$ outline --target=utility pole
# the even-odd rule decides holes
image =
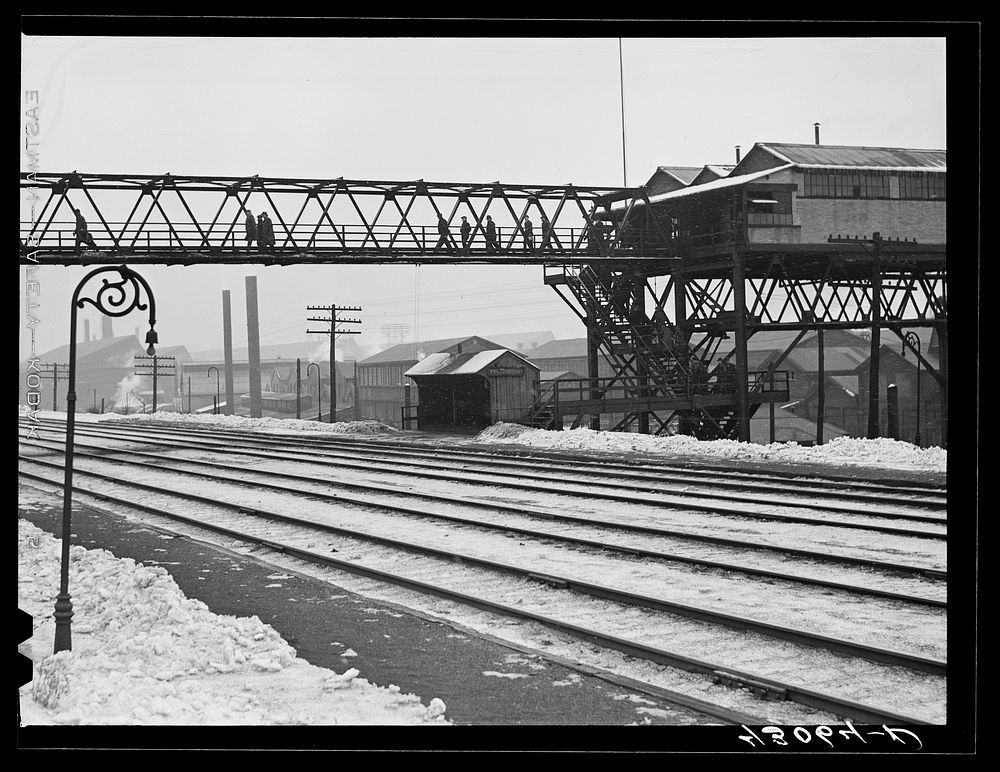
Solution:
[[[42,364],[40,367],[41,371],[40,376],[43,380],[47,378],[52,380],[53,390],[53,402],[52,407],[53,411],[57,411],[57,385],[60,374],[68,379],[68,364]]]
[[[362,324],[361,320],[354,318],[338,318],[338,313],[349,312],[360,312],[363,308],[354,306],[346,307],[332,305],[328,306],[307,306],[307,311],[316,311],[329,313],[329,317],[307,317],[307,321],[322,322],[329,324],[329,328],[322,330],[306,330],[311,334],[330,334],[330,381],[331,393],[329,423],[336,422],[337,401],[336,388],[335,340],[337,336],[349,334],[360,334],[360,330],[351,330],[338,327],[338,325],[349,324]]]
[[[136,370],[134,374],[138,376],[152,376],[152,411],[155,415],[157,409],[158,376],[175,376],[175,357],[162,357],[154,355],[152,356],[135,356],[135,363]]]

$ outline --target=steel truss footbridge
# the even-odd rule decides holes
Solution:
[[[652,205],[645,189],[572,185],[360,180],[74,173],[21,173],[20,262],[63,265],[128,264],[195,265],[418,264],[514,264],[543,266],[545,283],[553,287],[587,328],[589,366],[586,380],[555,386],[532,411],[538,425],[561,426],[563,415],[597,428],[605,415],[609,428],[747,439],[749,418],[760,405],[788,400],[787,375],[775,369],[784,356],[761,373],[747,370],[746,340],[760,330],[864,329],[872,332],[874,354],[883,328],[903,339],[905,327],[937,327],[942,348],[937,369],[920,352],[914,351],[947,398],[947,305],[946,256],[942,245],[919,245],[893,234],[855,239],[834,237],[824,244],[756,244],[750,237],[744,206],[734,195],[730,229],[715,234],[690,234]],[[247,239],[247,213],[256,218],[265,211],[271,220],[274,240]],[[733,351],[719,358],[719,344],[733,335]],[[611,375],[598,373],[599,351],[611,365]],[[76,210],[86,223],[89,238],[80,238]]]

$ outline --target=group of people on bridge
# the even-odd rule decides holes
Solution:
[[[263,212],[256,217],[247,208],[245,224],[245,235],[248,251],[256,241],[259,249],[271,248],[275,246],[274,228],[267,212]],[[75,232],[75,249],[79,252],[81,244],[85,244],[91,249],[96,250],[97,246],[89,230],[86,220],[78,209],[73,208],[76,219]],[[448,221],[439,212],[437,226],[439,237],[434,250],[445,250],[450,254],[456,253],[457,245],[452,237]],[[487,215],[483,228],[485,235],[485,250],[487,254],[497,254],[501,251],[498,229],[491,215]],[[523,253],[536,254],[534,225],[529,215],[525,215],[520,225],[523,241]],[[462,216],[459,228],[463,253],[468,254],[472,244],[472,227],[466,216]],[[602,227],[592,224],[588,229],[588,252],[597,253],[599,244],[605,240]],[[549,248],[553,235],[553,228],[544,212],[541,216],[541,240],[539,250],[543,252]]]
[[[457,245],[452,237],[448,221],[439,212],[437,226],[439,237],[434,250],[445,250],[450,254],[456,251]],[[483,228],[485,236],[485,249],[487,254],[498,254],[500,250],[497,227],[491,215],[487,215]],[[536,249],[535,245],[534,224],[526,214],[520,224],[523,240],[523,252],[535,254]],[[462,216],[459,228],[463,253],[469,253],[472,240],[472,227],[466,216]],[[544,212],[541,216],[541,232],[542,236],[540,248],[543,252],[549,247],[553,234],[551,224]]]
[[[275,246],[275,238],[273,224],[266,211],[259,214],[255,220],[252,212],[248,208],[245,224],[246,237],[248,250],[250,249],[254,241],[256,241],[259,249],[272,248]]]

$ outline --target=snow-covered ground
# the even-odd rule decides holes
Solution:
[[[34,680],[19,691],[22,725],[70,724],[257,725],[306,724],[353,724],[358,725],[447,724],[444,702],[434,697],[426,706],[417,695],[403,694],[397,686],[377,687],[352,668],[340,673],[310,665],[271,627],[256,617],[243,618],[215,615],[200,601],[186,597],[166,570],[116,558],[106,551],[71,547],[70,585],[74,588],[73,650],[53,655],[54,625],[52,611],[59,583],[60,542],[25,520],[19,520],[18,607],[32,614],[34,635],[18,648],[33,659]]]
[[[191,424],[237,430],[242,429],[265,432],[354,434],[378,434],[399,433],[395,428],[374,420],[349,421],[330,423],[301,419],[264,417],[258,418],[234,415],[192,414],[171,412],[152,414],[138,414],[126,415],[111,413],[106,413],[102,415],[84,414],[85,419],[96,419],[100,421],[112,420],[122,422],[147,422],[177,424]],[[52,415],[64,418],[66,414],[58,413]]]
[[[794,442],[763,445],[726,440],[703,441],[686,435],[658,436],[624,432],[596,431],[583,427],[565,431],[533,429],[521,425],[500,422],[482,431],[471,441],[484,444],[514,444],[550,450],[593,451],[604,453],[635,453],[709,461],[729,460],[812,464],[943,473],[947,471],[947,451],[939,447],[922,448],[906,442],[883,438],[872,439],[839,437],[819,446],[803,446]],[[117,421],[183,424],[187,423],[231,429],[246,429],[269,433],[310,434],[319,433],[348,434],[389,434],[405,438],[406,433],[374,420],[327,423],[297,419],[259,418],[205,414],[168,413],[130,415],[77,413],[77,422]],[[65,412],[38,411],[38,417],[65,419]]]
[[[722,460],[761,461],[785,463],[806,463],[936,472],[945,472],[947,467],[947,451],[939,447],[921,448],[909,443],[886,438],[870,439],[840,437],[820,446],[802,446],[794,442],[763,445],[726,440],[703,441],[689,436],[681,435],[660,437],[635,433],[596,431],[584,427],[566,431],[533,429],[515,424],[499,423],[486,429],[477,436],[476,442],[498,444],[515,444],[552,450],[592,451],[620,453],[636,453],[705,460]]]

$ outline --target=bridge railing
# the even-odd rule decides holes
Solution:
[[[256,236],[249,241],[244,224],[181,223],[102,222],[88,222],[89,234],[98,250],[149,252],[204,250],[237,252],[241,251],[330,252],[397,252],[415,254],[448,253],[457,254],[466,253],[483,255],[542,254],[556,257],[644,255],[663,245],[646,232],[631,227],[622,234],[621,244],[615,245],[617,234],[611,229],[595,235],[591,229],[580,227],[556,227],[549,230],[547,237],[537,228],[529,240],[518,227],[507,225],[497,227],[495,239],[488,240],[483,229],[475,229],[464,244],[459,228],[452,225],[445,235],[434,225],[377,225],[369,227],[356,224],[284,224],[273,221],[274,243],[265,247]],[[42,224],[20,223],[20,240],[24,247],[64,252],[75,250],[81,242],[77,239],[75,222],[63,220]]]

